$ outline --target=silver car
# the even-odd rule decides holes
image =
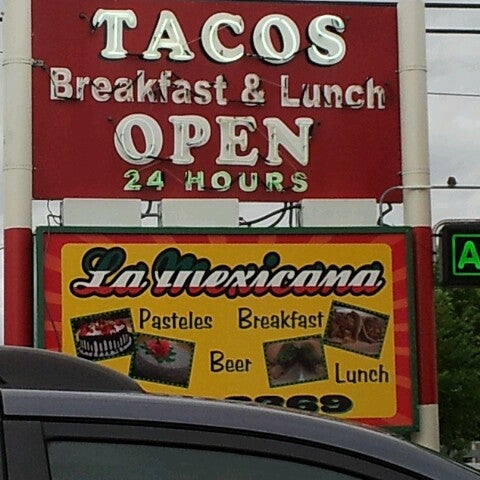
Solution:
[[[332,480],[371,479],[380,480],[434,479],[455,480],[479,480],[478,473],[427,450],[383,432],[346,422],[279,408],[244,403],[146,394],[132,379],[92,362],[41,350],[16,347],[0,347],[0,375],[2,448],[0,480],[290,480],[305,479]]]

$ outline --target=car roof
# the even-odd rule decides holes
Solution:
[[[359,457],[369,457],[386,464],[399,465],[430,478],[468,478],[468,471],[431,451],[417,446],[382,431],[318,414],[309,414],[280,407],[269,407],[255,403],[175,396],[148,394],[132,379],[94,362],[42,350],[18,347],[0,347],[0,380],[1,412],[2,418],[31,419],[65,421],[119,422],[148,424],[186,429],[216,431],[267,438],[273,438],[335,450]],[[478,474],[472,470],[471,479],[478,478]]]
[[[85,391],[143,391],[136,381],[125,375],[91,361],[55,352],[27,347],[0,346],[0,388],[11,388],[48,390]]]

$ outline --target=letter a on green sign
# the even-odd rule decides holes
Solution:
[[[474,265],[476,269],[480,269],[480,258],[477,250],[475,245],[473,241],[467,241],[464,245],[460,257],[458,261],[458,268],[463,269],[466,265],[470,264]]]

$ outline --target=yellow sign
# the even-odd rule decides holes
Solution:
[[[132,234],[125,233],[97,234],[49,233],[43,268],[45,347],[54,349],[58,341],[62,351],[108,365],[135,378],[147,391],[220,398],[235,398],[283,405],[386,425],[411,427],[413,420],[413,392],[408,252],[408,237],[405,231],[382,234],[367,232],[324,234],[290,230],[285,234],[245,234],[245,229],[222,233]],[[56,324],[57,337],[51,333],[48,317],[57,309],[58,315],[50,325]]]

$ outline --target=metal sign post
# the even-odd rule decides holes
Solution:
[[[424,2],[420,0],[400,0],[398,6],[399,42],[399,65],[401,105],[402,157],[402,173],[404,189],[404,221],[406,225],[413,227],[415,266],[417,341],[419,391],[419,411],[420,431],[412,436],[412,441],[439,451],[438,394],[437,388],[436,343],[434,313],[431,228],[431,207],[430,192],[428,188],[407,188],[413,186],[428,186],[430,182],[428,145],[428,129]]]
[[[4,131],[5,138],[3,171],[4,177],[4,240],[5,248],[4,281],[4,339],[6,344],[29,346],[33,343],[33,259],[32,236],[32,163],[31,114],[31,71],[32,67],[31,48],[31,27],[30,0],[5,0],[4,46],[5,50],[3,65],[5,82]]]

